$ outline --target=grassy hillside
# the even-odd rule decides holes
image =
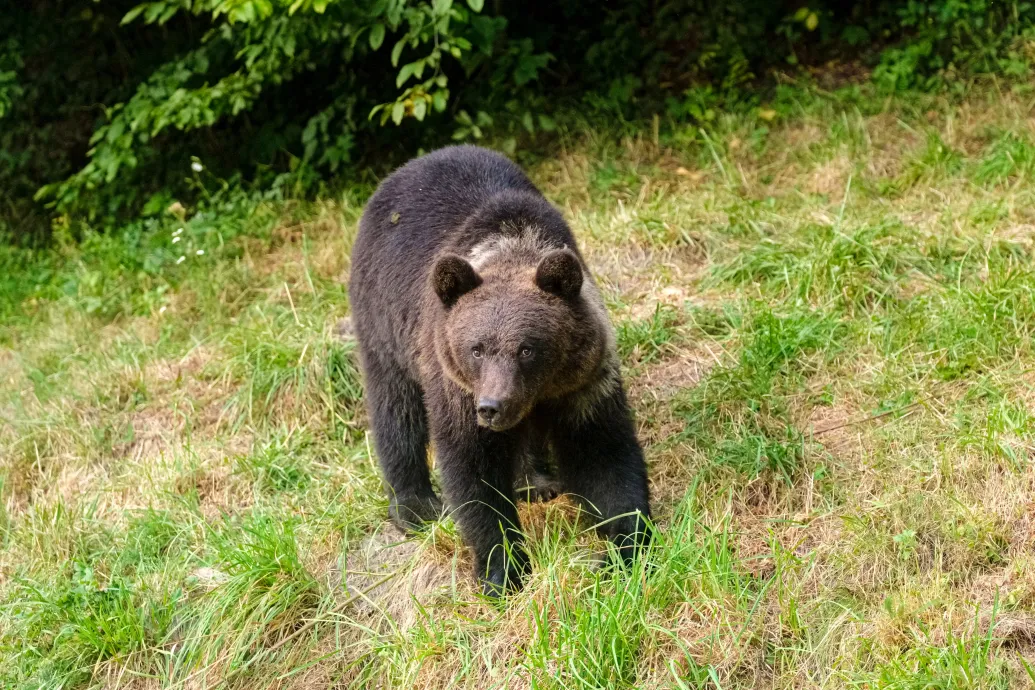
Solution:
[[[16,688],[619,688],[1035,688],[1035,346],[1035,133],[1031,97],[990,91],[961,102],[909,96],[887,102],[861,92],[794,89],[752,115],[720,116],[707,130],[651,128],[625,135],[570,129],[529,171],[574,226],[609,302],[648,464],[661,533],[656,572],[607,578],[590,568],[598,541],[567,500],[521,507],[535,570],[525,589],[498,607],[479,598],[458,533],[448,520],[408,542],[389,526],[362,410],[362,390],[344,320],[349,249],[367,188],[315,203],[225,204],[181,223],[173,216],[115,237],[91,236],[43,254],[6,250],[0,261],[0,496],[0,686]]]

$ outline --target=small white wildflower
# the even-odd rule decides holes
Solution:
[[[199,249],[199,250],[196,251],[196,255],[200,256],[204,254],[205,253],[204,250]]]
[[[203,165],[198,161],[194,161],[190,164],[192,169],[195,173],[199,173],[203,171]]]
[[[178,259],[177,258],[176,264],[179,264],[185,261],[186,257],[181,255]]]
[[[179,235],[184,232],[184,227],[180,227],[171,234],[175,237]]]
[[[159,310],[159,314],[164,314],[167,309],[167,306],[162,306]]]
[[[179,237],[173,237],[172,242],[174,244],[179,242],[183,238]]]

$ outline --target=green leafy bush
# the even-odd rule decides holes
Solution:
[[[870,62],[875,79],[886,88],[938,88],[982,71],[1023,78],[1035,52],[1035,9],[1031,3],[982,0],[896,0],[868,3],[666,0],[599,3],[534,0],[520,4],[466,0],[114,0],[34,0],[6,10],[0,20],[0,236],[30,239],[45,236],[55,215],[104,227],[138,214],[156,215],[178,200],[188,206],[206,199],[200,176],[208,176],[226,188],[253,185],[291,195],[312,192],[322,181],[358,165],[386,165],[423,147],[490,136],[511,153],[530,138],[553,132],[563,111],[619,122],[662,111],[675,119],[707,124],[717,110],[743,101],[745,93],[765,84],[767,72],[837,59]]]
[[[969,74],[984,72],[1001,73],[1010,76],[1023,76],[1027,74],[1035,41],[1035,5],[1028,2],[999,2],[992,0],[943,0],[939,2],[922,2],[910,0],[897,9],[898,26],[910,37],[900,45],[891,47],[884,51],[873,77],[884,86],[893,89],[920,87],[930,88]]]

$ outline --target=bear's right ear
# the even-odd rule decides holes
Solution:
[[[479,286],[482,281],[473,267],[464,259],[454,254],[445,254],[437,260],[432,270],[431,281],[433,287],[441,302],[448,308],[452,307],[460,297]]]

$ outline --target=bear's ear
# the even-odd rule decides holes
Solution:
[[[437,260],[432,270],[431,281],[433,288],[441,301],[448,308],[452,307],[460,297],[479,286],[483,282],[469,262],[454,254],[445,254]]]
[[[567,249],[561,249],[549,253],[540,262],[537,267],[535,280],[538,287],[543,290],[569,300],[579,296],[583,280],[582,266],[574,253]]]

